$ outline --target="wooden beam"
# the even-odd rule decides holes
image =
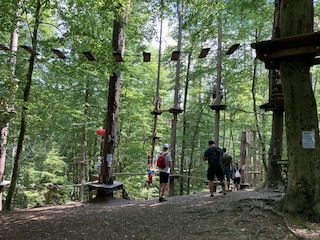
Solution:
[[[205,58],[210,50],[210,48],[203,48],[200,53],[199,56],[199,58]]]
[[[59,58],[63,59],[67,58],[66,57],[60,50],[56,49],[51,49]]]
[[[227,50],[226,55],[230,55],[234,53],[240,46],[240,44],[238,43],[233,45],[228,49],[228,52]]]
[[[89,61],[96,61],[96,60],[92,53],[90,52],[83,52],[83,53]]]
[[[145,52],[143,52],[143,62],[150,62],[151,57],[151,53]]]
[[[171,56],[171,60],[173,61],[177,61],[179,59],[180,55],[180,51],[173,51]]]
[[[30,54],[34,55],[38,55],[40,54],[36,52],[36,51],[25,45],[20,45],[20,47],[21,47],[30,53]]]
[[[9,50],[9,48],[2,44],[0,44],[0,49],[5,50]]]
[[[213,110],[225,110],[226,109],[226,105],[217,105],[214,104],[210,105],[210,108]]]

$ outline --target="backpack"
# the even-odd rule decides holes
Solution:
[[[239,168],[234,169],[236,170],[235,174],[235,178],[240,178],[241,176],[239,169]]]
[[[160,153],[158,157],[157,163],[157,167],[161,169],[163,169],[167,166],[166,165],[165,157],[167,153]]]

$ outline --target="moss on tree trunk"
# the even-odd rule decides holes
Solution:
[[[315,170],[319,165],[319,131],[318,124],[317,107],[312,87],[310,73],[310,69],[312,57],[303,55],[284,59],[281,64],[281,77],[284,96],[285,120],[289,162],[288,181],[288,188],[286,193],[279,206],[281,210],[293,213],[301,213],[309,217],[320,218],[320,213],[318,205],[319,195],[319,191],[316,186],[319,176]],[[294,0],[284,0],[281,2],[280,35],[284,37],[313,32],[313,2],[310,0],[306,1]],[[304,131],[314,131],[315,140],[315,148],[304,148],[302,142],[303,138],[302,136]]]

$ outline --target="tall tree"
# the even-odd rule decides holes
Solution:
[[[180,88],[180,66],[181,62],[180,61],[180,56],[177,60],[176,68],[176,72],[174,88],[174,101],[173,108],[168,111],[172,110],[173,117],[172,121],[171,132],[171,138],[170,145],[172,160],[172,166],[171,173],[174,173],[175,162],[176,146],[177,125],[178,119],[178,114],[183,111],[181,111],[178,101]],[[184,9],[182,1],[178,0],[177,3],[178,28],[178,39],[177,50],[180,54],[181,49],[182,39],[182,31],[183,13]],[[173,196],[174,194],[174,178],[170,178],[169,196]]]
[[[310,68],[313,57],[305,56],[294,56],[282,60],[280,68],[282,85],[284,96],[285,120],[289,163],[288,178],[288,189],[280,205],[280,210],[295,213],[303,213],[310,217],[320,217],[320,187],[318,183],[320,175],[317,170],[320,166],[319,151],[319,133],[317,107],[312,87],[312,83],[310,77]],[[313,0],[302,1],[298,0],[281,0],[280,25],[280,38],[313,32],[313,19],[314,15],[313,8]],[[310,144],[304,145],[305,140],[311,140]]]
[[[117,129],[119,112],[120,98],[120,90],[121,72],[120,66],[115,67],[113,74],[110,77],[109,82],[108,103],[106,115],[105,127],[106,131],[104,139],[103,154],[102,171],[100,180],[100,183],[113,184],[113,180],[112,175],[114,159],[114,151],[117,141]],[[120,4],[116,7],[113,29],[112,47],[114,52],[122,57],[123,57],[125,45],[124,26],[128,20],[128,16],[130,8],[130,0],[127,0],[126,5],[124,6]],[[121,14],[117,14],[118,11]]]
[[[279,69],[271,69],[269,72],[269,105],[271,105],[272,115],[272,126],[270,142],[270,148],[269,148],[267,172],[264,185],[266,188],[283,187],[282,174],[282,167],[278,164],[274,164],[274,161],[281,160],[282,156],[283,128],[283,118],[284,114],[283,101],[283,97],[281,85],[278,81],[279,75]],[[273,26],[272,39],[278,39],[280,36],[280,14],[281,0],[275,0],[274,17]]]
[[[20,125],[20,134],[19,134],[17,150],[14,160],[14,165],[11,179],[11,183],[8,192],[4,207],[5,210],[10,210],[15,188],[19,177],[21,155],[23,148],[24,137],[25,137],[27,126],[28,104],[32,82],[34,66],[36,57],[37,54],[31,53],[29,60],[29,64],[24,91],[23,98],[24,106],[23,104]],[[32,45],[32,49],[36,49],[38,42],[38,32],[40,23],[41,9],[42,5],[40,0],[38,0],[36,4],[35,12],[34,17],[34,25],[33,32],[31,38]]]
[[[9,126],[10,116],[14,109],[12,103],[8,103],[8,99],[0,99],[0,105],[6,113],[3,114],[4,118],[1,117],[0,124],[1,137],[0,141],[1,143],[0,148],[0,182],[4,181],[4,174],[5,166],[7,151],[7,143],[9,131]],[[11,85],[16,85],[16,76],[15,72],[16,68],[16,54],[18,47],[19,31],[21,23],[22,6],[23,0],[19,0],[17,7],[16,18],[16,23],[13,30],[11,34],[11,41],[10,46],[11,56],[8,60],[9,64]],[[3,196],[2,192],[3,188],[0,186],[0,212],[2,209],[2,200]],[[4,96],[1,97],[4,98]]]

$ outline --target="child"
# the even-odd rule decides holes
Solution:
[[[235,163],[235,168],[233,169],[234,175],[234,177],[233,182],[238,192],[240,189],[241,173],[242,169],[238,166],[238,163]]]
[[[151,169],[148,169],[148,178],[147,182],[148,186],[147,184],[149,190],[150,187],[152,187],[152,175],[153,173]]]

